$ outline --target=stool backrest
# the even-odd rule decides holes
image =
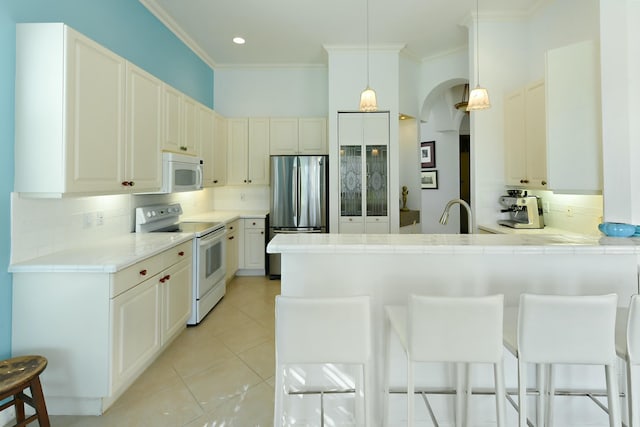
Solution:
[[[630,303],[627,324],[627,348],[629,361],[633,364],[640,364],[640,295],[633,295]]]
[[[615,294],[592,296],[570,296],[521,294],[520,299],[518,322],[518,356],[521,361],[531,363],[608,364],[615,360],[615,326],[617,299]]]
[[[503,356],[503,295],[476,297],[447,297],[410,295],[408,311],[408,348],[414,362],[478,362],[495,363],[501,361]]]
[[[371,317],[369,297],[363,296],[328,298],[309,298],[276,296],[276,357],[279,363],[285,364],[322,363],[365,363],[371,355]]]

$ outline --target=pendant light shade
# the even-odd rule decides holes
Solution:
[[[366,0],[366,63],[367,83],[366,87],[361,94],[360,99],[359,110],[363,112],[373,112],[377,111],[377,100],[375,91],[370,87],[369,80],[369,66],[370,62],[369,47],[369,4],[368,0]]]
[[[490,108],[491,106],[487,89],[479,86],[476,86],[471,92],[469,96],[469,100],[467,106],[467,111],[480,110]]]
[[[475,111],[490,108],[491,106],[487,89],[480,86],[479,55],[479,29],[478,31],[479,23],[479,0],[476,0],[476,43],[475,41],[476,49],[476,86],[469,95],[469,100],[467,106],[467,111]]]
[[[361,94],[359,109],[363,112],[373,112],[377,111],[377,105],[376,92],[368,86]]]

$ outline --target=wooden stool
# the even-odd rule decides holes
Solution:
[[[40,427],[49,427],[50,425],[40,381],[39,376],[47,366],[47,359],[41,356],[31,355],[8,359],[0,362],[0,402],[9,396],[13,398],[0,406],[0,412],[12,406],[15,406],[16,418],[17,424],[13,427],[22,427],[38,419]],[[25,414],[24,403],[28,404],[35,409],[36,413],[25,420]],[[23,391],[27,388],[30,388],[31,396],[25,395]]]

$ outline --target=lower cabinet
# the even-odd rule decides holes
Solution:
[[[226,273],[226,281],[229,282],[235,275],[239,266],[239,234],[240,224],[241,220],[235,220],[227,225],[227,239],[226,254],[227,258]]]
[[[41,354],[50,361],[41,378],[47,398],[48,412],[53,415],[100,415],[106,410],[186,326],[191,309],[192,241],[188,241],[115,273],[89,272],[45,272],[13,273],[12,350],[14,354]]]
[[[237,275],[265,275],[266,238],[265,218],[246,218],[242,220],[243,224],[242,233],[241,246],[239,253],[240,264]]]

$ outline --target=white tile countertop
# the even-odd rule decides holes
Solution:
[[[267,253],[415,253],[464,254],[571,254],[575,253],[590,254],[640,254],[640,238],[623,238],[576,235],[528,234],[397,234],[371,235],[349,234],[278,234],[267,246]]]
[[[521,228],[517,229],[497,224],[490,225],[484,224],[479,224],[477,228],[480,230],[486,231],[490,233],[501,234],[513,234],[534,235],[545,234],[562,235],[581,236],[582,234],[547,226],[541,229],[525,229]],[[593,236],[597,236],[601,233],[597,232]]]
[[[221,211],[216,210],[192,215],[185,215],[181,216],[181,221],[202,221],[223,222],[227,224],[237,219],[248,218],[265,218],[268,213],[267,211],[256,210],[248,211]]]
[[[132,233],[104,240],[89,246],[79,247],[62,251],[10,265],[8,271],[12,273],[33,272],[82,272],[113,273],[121,270],[142,260],[164,251],[193,238],[193,233]]]

